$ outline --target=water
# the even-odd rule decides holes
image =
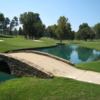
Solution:
[[[57,47],[47,48],[38,49],[38,51],[40,51],[55,55],[56,56],[63,58],[70,61],[71,62],[75,64],[86,62],[92,62],[90,61],[100,60],[100,51],[97,51],[93,49],[91,49],[80,47],[76,45],[58,45]]]
[[[2,72],[0,72],[0,82],[1,82],[11,79],[15,78],[15,76]]]

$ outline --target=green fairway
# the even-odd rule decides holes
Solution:
[[[41,38],[39,41],[27,40],[23,37],[21,37],[17,36],[19,37],[9,38],[0,38],[0,40],[4,40],[2,41],[0,41],[0,52],[4,52],[10,50],[21,49],[26,48],[30,48],[43,47],[51,46],[56,45],[56,40],[55,40],[48,38]]]
[[[47,79],[30,78],[29,77],[27,78],[23,78],[7,81],[5,83],[1,83],[0,86],[0,100],[100,100],[100,85],[95,85],[87,83],[84,83],[77,81],[74,80],[61,78]]]

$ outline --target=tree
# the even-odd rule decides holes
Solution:
[[[56,31],[57,35],[60,40],[61,44],[62,43],[62,39],[69,39],[70,37],[71,30],[71,26],[69,22],[68,24],[68,19],[66,17],[62,16],[58,19],[58,23]]]
[[[96,34],[93,28],[90,29],[89,39],[92,40],[96,38]]]
[[[4,24],[5,18],[3,14],[1,12],[0,14],[0,31],[3,32],[4,28]]]
[[[18,35],[18,31],[15,27],[13,31],[14,35],[18,36],[16,35]]]
[[[68,21],[67,25],[66,29],[67,28],[66,32],[63,37],[63,39],[73,40],[75,37],[75,32],[73,30],[72,32],[71,25]]]
[[[75,31],[71,31],[69,35],[71,36],[69,36],[71,40],[74,40],[75,38]]]
[[[67,19],[63,16],[59,18],[57,26],[56,24],[48,26],[46,30],[47,35],[45,36],[48,36],[52,38],[60,39],[60,42],[62,42],[62,39],[74,39],[75,35],[75,32],[73,31],[71,31],[71,25],[67,20],[69,19]]]
[[[45,30],[45,25],[43,25],[41,21],[39,22],[38,22],[34,25],[35,33],[33,33],[35,38],[37,38],[37,39],[43,36],[44,36]]]
[[[5,33],[8,33],[9,29],[8,25],[10,24],[10,19],[7,17],[6,16],[4,23],[4,29]]]
[[[87,39],[91,39],[95,38],[95,34],[91,27],[86,23],[84,23],[80,25],[79,28],[78,32],[77,33],[77,39],[81,39],[87,41]]]
[[[19,29],[18,34],[20,35],[24,35],[23,30],[20,26]]]
[[[9,27],[10,31],[10,34],[12,34],[12,32],[14,29],[14,27],[15,29],[17,25],[18,27],[18,18],[15,16],[10,23],[10,29]]]
[[[14,22],[14,26],[18,26],[18,18],[16,16],[13,18]]]
[[[99,39],[100,39],[100,23],[98,23],[94,26],[94,30],[96,34],[96,38]]]
[[[56,33],[57,25],[55,23],[54,25],[48,26],[46,31],[49,37],[53,38],[57,38]]]
[[[20,21],[23,26],[24,34],[25,32],[25,37],[30,39],[37,38],[41,37],[43,35],[44,29],[45,28],[44,25],[43,25],[38,13],[28,12],[26,12],[20,15]]]
[[[10,23],[9,30],[10,34],[12,34],[12,30],[14,27],[14,21],[13,19]]]

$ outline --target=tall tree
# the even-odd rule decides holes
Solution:
[[[18,26],[18,18],[16,16],[13,18],[14,22],[14,26]]]
[[[86,39],[91,39],[95,38],[95,34],[91,27],[86,23],[84,23],[80,25],[79,28],[77,35],[77,39],[88,40]]]
[[[100,23],[98,23],[94,26],[94,30],[96,34],[96,38],[99,39],[100,39]]]
[[[3,32],[4,26],[5,17],[4,17],[3,13],[0,13],[0,31]]]
[[[12,31],[15,25],[15,23],[13,19],[12,19],[10,23],[9,30],[9,31],[12,36]]]
[[[15,17],[13,17],[12,21],[10,23],[10,34],[12,34],[12,31],[17,29],[13,29],[17,27],[15,26],[18,26],[18,19],[15,15]]]
[[[4,29],[5,33],[9,34],[7,33],[9,33],[9,29],[8,25],[10,24],[10,19],[7,17],[6,16],[4,23]]]
[[[57,38],[56,33],[57,25],[55,23],[54,25],[48,26],[46,30],[49,37],[53,38]]]
[[[20,15],[20,21],[22,25],[23,23],[23,28],[25,35],[25,37],[31,39],[41,37],[43,32],[44,32],[44,25],[43,25],[38,13],[28,12],[26,12]]]
[[[18,34],[20,35],[24,35],[23,30],[20,26],[19,29]]]
[[[69,35],[69,39],[74,40],[75,38],[75,31],[71,31]]]
[[[56,29],[56,31],[57,35],[60,40],[61,44],[62,43],[62,39],[66,37],[64,36],[68,37],[69,32],[70,28],[70,24],[68,23],[68,19],[66,17],[62,16],[58,19],[57,31]]]

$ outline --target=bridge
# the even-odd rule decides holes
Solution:
[[[86,82],[97,84],[100,84],[100,73],[91,71],[82,70],[75,68],[73,64],[72,64],[66,60],[63,59],[46,53],[43,53],[35,51],[33,52],[22,52],[8,53],[4,53],[0,54],[0,57],[4,59],[5,59],[5,60],[8,64],[10,68],[11,72],[11,74],[14,74],[20,76],[32,76],[37,75],[35,76],[45,77],[47,78],[55,76],[60,77],[72,78],[73,79]]]

